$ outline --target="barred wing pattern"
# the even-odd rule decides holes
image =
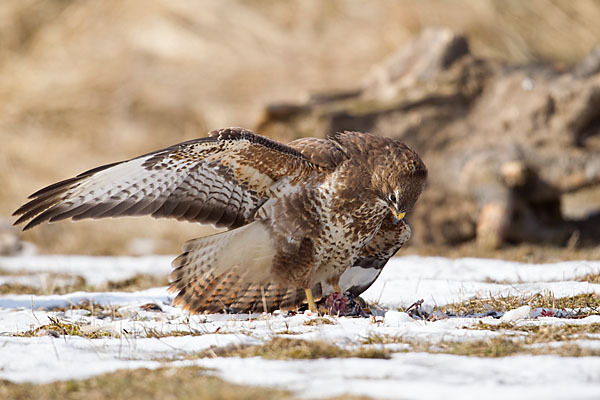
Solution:
[[[46,221],[140,215],[150,215],[157,218],[166,217],[195,222],[212,223],[219,227],[234,228],[245,224],[252,219],[254,212],[271,194],[271,188],[275,182],[282,181],[291,182],[323,168],[309,161],[300,153],[294,149],[240,128],[229,128],[211,132],[208,137],[182,143],[126,161],[102,166],[49,186],[31,195],[31,200],[12,214],[21,216],[14,224],[29,221],[23,229],[29,229]]]
[[[194,239],[186,243],[182,253],[173,263],[170,291],[178,293],[173,303],[194,312],[271,310],[296,306],[306,299],[315,308],[311,291],[319,297],[327,294],[327,285],[340,286],[357,295],[370,286],[389,259],[410,236],[410,228],[404,222],[394,225],[389,209],[402,210],[411,208],[422,190],[426,176],[426,168],[418,156],[402,143],[370,134],[347,132],[330,136],[326,139],[306,138],[284,145],[240,128],[229,128],[211,132],[208,137],[182,143],[128,160],[95,168],[70,179],[51,185],[31,195],[30,201],[13,213],[20,216],[15,224],[26,223],[25,230],[46,221],[140,215],[145,215],[212,224],[230,229],[209,237]],[[335,256],[323,258],[323,253]]]
[[[297,139],[289,143],[288,145],[298,151],[311,162],[330,169],[333,170],[342,162],[348,158],[348,157],[340,147],[333,141],[326,139],[309,137]]]

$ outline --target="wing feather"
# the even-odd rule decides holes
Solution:
[[[308,137],[297,139],[289,143],[289,146],[297,150],[314,163],[334,169],[339,164],[349,157],[341,150],[337,144],[330,140],[326,139]]]
[[[69,179],[51,185],[36,192],[30,196],[31,200],[12,214],[19,215],[15,225],[28,221],[24,229],[29,229],[43,222],[67,219],[99,218],[129,215],[148,215],[180,219],[194,222],[209,223],[224,227],[235,227],[247,223],[255,211],[270,195],[269,187],[284,177],[298,179],[314,173],[322,173],[328,171],[327,167],[311,161],[295,149],[240,128],[229,128],[211,132],[208,137],[186,142],[132,159],[95,168]]]

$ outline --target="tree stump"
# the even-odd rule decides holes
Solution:
[[[263,134],[292,139],[305,136],[324,136],[330,133],[347,130],[368,131],[402,140],[418,151],[428,166],[430,173],[429,183],[410,218],[417,244],[453,244],[474,240],[483,248],[494,249],[507,242],[538,242],[562,245],[576,237],[579,244],[600,244],[600,156],[600,47],[576,65],[568,69],[553,65],[509,65],[497,60],[479,58],[470,53],[466,38],[446,30],[433,29],[425,31],[382,64],[375,67],[359,86],[341,92],[312,94],[306,102],[298,104],[274,104],[267,106],[257,131]],[[584,190],[592,194],[569,209],[567,199]],[[587,210],[585,214],[574,217],[582,206]]]

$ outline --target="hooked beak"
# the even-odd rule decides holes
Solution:
[[[399,212],[394,205],[390,205],[390,209],[391,209],[395,224],[399,223],[402,219],[403,220],[406,214],[406,212]]]

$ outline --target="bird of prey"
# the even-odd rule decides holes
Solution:
[[[387,261],[410,236],[410,230],[404,220],[405,214],[413,207],[425,184],[427,169],[418,155],[402,142],[367,133],[351,132],[336,133],[324,139],[304,138],[285,145],[241,128],[228,128],[210,132],[206,137],[185,142],[128,160],[98,167],[40,190],[30,196],[31,200],[13,213],[20,216],[14,224],[26,223],[25,230],[47,221],[141,215],[173,218],[225,227],[226,231],[186,242],[181,255],[174,260],[169,290],[178,293],[173,303],[195,313],[227,311],[247,312],[294,308],[304,302],[315,312],[315,298],[331,290],[340,291],[340,277],[348,270],[350,290],[359,293],[371,284]],[[352,282],[357,269],[376,271],[360,282]]]

